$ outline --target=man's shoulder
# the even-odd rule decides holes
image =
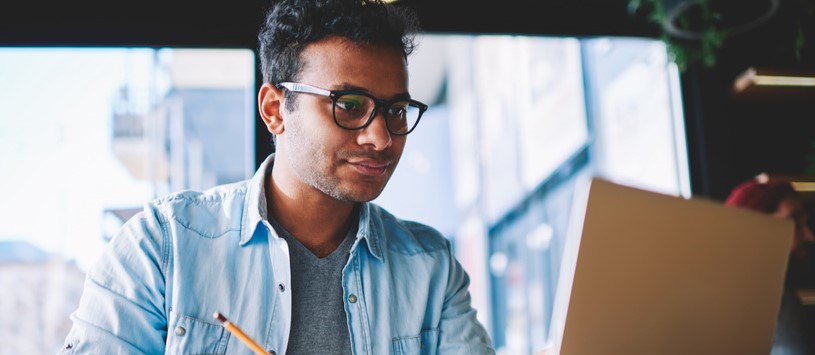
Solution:
[[[149,204],[155,211],[159,219],[163,222],[175,222],[206,237],[214,237],[230,230],[238,230],[241,216],[243,212],[245,199],[248,188],[248,180],[234,183],[219,185],[206,190],[199,191],[193,190],[186,190],[172,193],[156,199]]]
[[[449,249],[449,240],[434,227],[415,221],[403,219],[395,216],[380,206],[370,203],[371,221],[371,225],[374,230],[383,240],[388,250],[395,252],[408,254],[429,253],[433,253]]]
[[[185,190],[174,192],[158,198],[154,199],[152,203],[158,206],[164,205],[169,206],[186,203],[193,204],[204,204],[221,203],[236,196],[244,197],[248,186],[248,180],[238,182],[218,185],[205,190]]]

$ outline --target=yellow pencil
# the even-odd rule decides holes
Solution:
[[[268,352],[264,349],[248,336],[239,328],[234,324],[226,319],[220,312],[215,312],[214,317],[219,321],[220,321],[225,328],[240,339],[242,341],[258,355],[268,355]]]

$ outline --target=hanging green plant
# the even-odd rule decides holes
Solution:
[[[671,59],[684,71],[690,64],[698,62],[709,68],[715,66],[721,48],[728,37],[750,30],[769,20],[778,10],[780,0],[630,0],[628,4],[630,14],[646,14],[647,20],[661,26],[661,38],[666,45]]]

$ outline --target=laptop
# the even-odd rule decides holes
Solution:
[[[699,198],[688,199],[652,192],[593,178],[576,198],[571,230],[576,231],[564,246],[563,263],[555,297],[550,339],[552,346],[546,354],[577,355],[623,354],[628,355],[770,354],[794,226],[792,221]]]

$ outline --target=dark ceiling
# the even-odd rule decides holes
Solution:
[[[228,2],[159,1],[155,0],[127,1],[49,1],[7,2],[0,6],[0,45],[83,45],[94,46],[117,45],[254,47],[256,31],[264,13],[272,1],[246,0]],[[426,31],[448,33],[487,33],[550,34],[583,36],[606,35],[654,35],[657,28],[628,13],[626,0],[529,0],[477,1],[400,0],[400,4],[416,9]]]
[[[403,0],[403,3],[416,9],[423,21],[425,28],[429,31],[491,33],[546,34],[583,36],[606,35],[634,35],[655,34],[656,27],[648,25],[641,16],[634,16],[628,12],[628,0],[557,0],[463,1]]]
[[[0,45],[78,45],[101,46],[109,45],[182,46],[205,46],[254,47],[254,38],[265,1],[237,1],[227,4],[223,2],[159,1],[155,0],[133,1],[49,1],[15,2],[14,8],[6,4],[0,11]]]

